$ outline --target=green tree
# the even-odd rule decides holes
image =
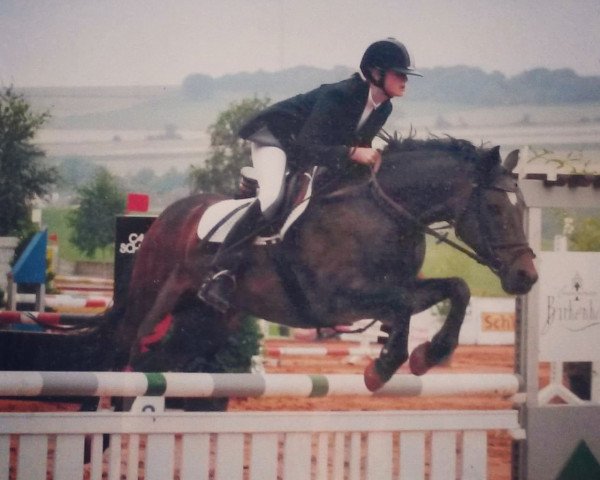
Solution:
[[[266,107],[270,103],[269,99],[252,98],[232,103],[229,108],[219,115],[215,124],[211,125],[208,130],[210,134],[210,154],[202,167],[192,167],[190,174],[190,181],[193,191],[199,191],[232,195],[236,192],[239,181],[239,172],[242,167],[250,164],[250,146],[238,137],[239,130],[248,119]]]
[[[571,249],[577,251],[600,251],[600,218],[596,217],[587,217],[576,220],[573,232],[570,237]]]
[[[36,113],[31,111],[30,106],[23,96],[15,93],[11,87],[7,87],[0,95],[0,206],[0,236],[15,235],[20,236],[31,229],[31,205],[34,200],[48,194],[59,178],[56,169],[42,164],[45,153],[31,143],[38,129],[49,119],[49,113]]]
[[[119,186],[115,177],[108,172],[105,168],[101,168],[90,183],[78,189],[79,207],[69,215],[68,221],[73,231],[69,240],[82,252],[91,258],[97,250],[102,250],[114,245],[115,231],[115,216],[123,213],[125,209],[126,195]]]

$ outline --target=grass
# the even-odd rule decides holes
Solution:
[[[472,296],[491,297],[495,297],[506,296],[501,286],[500,281],[488,268],[476,262],[460,252],[445,244],[436,244],[435,239],[427,238],[427,252],[423,272],[426,277],[435,277],[440,278],[457,276],[463,278],[468,284],[471,290]]]

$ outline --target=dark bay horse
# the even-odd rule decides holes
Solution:
[[[114,368],[123,368],[127,362],[140,370],[141,344],[154,336],[165,318],[174,312],[194,308],[199,317],[188,324],[217,349],[219,333],[235,328],[246,313],[288,326],[309,328],[348,325],[359,319],[372,318],[381,321],[390,336],[380,356],[365,370],[365,383],[372,391],[382,386],[408,357],[407,344],[411,316],[447,298],[451,305],[445,323],[431,341],[418,347],[411,356],[409,364],[413,373],[420,375],[449,356],[457,346],[460,328],[470,296],[469,288],[461,278],[422,278],[418,277],[425,255],[425,237],[431,224],[444,221],[452,224],[458,237],[472,249],[474,257],[491,268],[500,278],[503,289],[510,294],[526,294],[537,280],[533,253],[527,243],[523,228],[524,201],[512,171],[518,161],[518,151],[511,152],[502,165],[498,147],[484,148],[455,138],[420,140],[410,138],[402,141],[389,139],[380,169],[375,177],[364,171],[337,178],[335,188],[317,176],[312,198],[305,212],[275,247],[253,246],[238,281],[234,310],[222,316],[195,297],[210,263],[211,249],[197,238],[196,228],[204,211],[223,197],[201,194],[183,199],[166,208],[147,233],[137,255],[130,283],[125,316],[118,323],[115,334],[117,349]],[[183,349],[173,349],[171,353],[176,356]]]

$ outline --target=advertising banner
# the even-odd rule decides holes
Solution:
[[[540,292],[539,298],[540,360],[561,362],[566,361],[588,361],[600,359],[600,259],[599,253],[579,252],[541,252],[539,256]]]

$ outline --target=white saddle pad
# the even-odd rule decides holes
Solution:
[[[219,202],[209,207],[200,220],[197,231],[199,238],[203,239],[209,235],[216,225],[229,215],[231,215],[225,222],[216,229],[209,239],[209,242],[222,243],[234,224],[239,220],[246,210],[256,199],[251,197],[250,199],[232,199]],[[300,217],[307,207],[309,198],[312,192],[312,188],[313,176],[310,176],[309,184],[303,200],[293,209],[283,225],[279,233],[268,238],[260,237],[256,239],[255,244],[263,244],[283,239],[285,234],[294,222]],[[237,208],[239,210],[232,214]]]

